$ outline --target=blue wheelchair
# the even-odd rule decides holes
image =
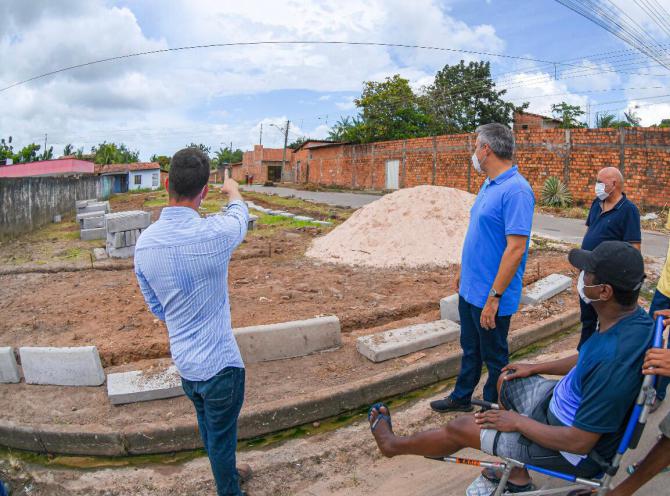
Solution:
[[[496,469],[502,471],[502,477],[490,496],[507,496],[513,494],[505,491],[508,480],[513,468],[522,468],[571,483],[560,487],[540,489],[519,493],[525,496],[542,496],[556,494],[562,494],[576,490],[586,490],[595,495],[604,495],[609,491],[612,480],[619,470],[622,459],[627,450],[637,448],[649,415],[649,410],[654,401],[656,393],[655,386],[658,379],[656,375],[645,375],[640,392],[637,397],[616,453],[611,461],[597,460],[601,466],[602,472],[599,476],[593,479],[582,478],[533,465],[520,462],[511,458],[501,457],[502,462],[484,461],[451,456],[429,458],[431,459],[451,463]],[[654,336],[651,348],[663,348],[663,316],[656,319]],[[472,400],[472,404],[491,409],[499,409],[499,405],[479,400]]]

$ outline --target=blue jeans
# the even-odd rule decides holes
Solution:
[[[236,468],[237,422],[244,398],[245,372],[244,368],[226,367],[213,377],[205,381],[192,381],[182,378],[182,384],[185,394],[194,403],[200,433],[204,447],[207,452],[216,484],[218,496],[230,495],[237,496],[242,494],[239,484],[239,475]]]
[[[454,391],[450,395],[453,400],[462,403],[469,403],[475,388],[479,382],[484,362],[488,369],[488,378],[484,388],[483,399],[490,402],[498,402],[497,382],[503,367],[508,364],[508,348],[507,337],[510,324],[511,316],[495,316],[496,328],[489,330],[481,328],[480,319],[482,309],[467,302],[464,298],[459,296],[459,314],[461,322],[460,342],[463,353],[461,363],[461,368]]]
[[[652,318],[654,313],[659,310],[665,310],[670,308],[670,299],[657,290],[656,290],[650,306],[649,313]],[[657,385],[656,384],[657,398],[661,401],[665,399],[667,387],[670,383],[670,378],[666,377],[659,377]]]

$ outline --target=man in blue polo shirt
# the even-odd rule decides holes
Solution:
[[[605,241],[625,241],[640,249],[641,239],[640,214],[636,206],[623,194],[624,179],[620,171],[614,167],[603,168],[598,174],[595,186],[595,193],[597,197],[592,204],[586,222],[588,228],[583,240],[581,248],[585,250],[592,250]],[[598,318],[593,306],[580,299],[581,319],[582,327],[580,341],[577,348],[580,349],[584,342],[595,333],[598,325]]]
[[[460,373],[454,391],[446,398],[431,402],[431,408],[439,412],[472,410],[471,397],[480,379],[483,362],[487,365],[489,376],[484,388],[484,400],[497,402],[498,393],[496,386],[501,370],[508,362],[508,347],[507,338],[511,316],[518,310],[535,202],[532,189],[513,163],[514,136],[509,127],[494,123],[479,126],[472,161],[475,169],[488,175],[472,207],[469,226],[462,252],[461,273],[457,282],[459,293],[459,313],[461,324],[460,344],[463,350]]]

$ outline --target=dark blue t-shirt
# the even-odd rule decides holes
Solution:
[[[622,319],[606,331],[593,334],[581,347],[576,366],[556,385],[548,411],[562,424],[576,427],[584,431],[603,434],[594,449],[608,460],[617,449],[629,411],[640,390],[643,378],[641,372],[644,355],[652,342],[654,326],[652,318],[639,306],[634,313]]]
[[[616,204],[614,208],[604,213],[602,210],[602,202],[597,199],[592,203],[586,222],[588,229],[582,243],[582,249],[589,250],[594,250],[601,242],[612,240],[629,242],[630,243],[641,243],[641,231],[639,210],[624,194],[620,201]]]

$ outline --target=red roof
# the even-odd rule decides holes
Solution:
[[[13,177],[44,176],[67,175],[90,173],[94,173],[94,163],[87,161],[68,158],[66,159],[59,159],[18,164],[0,167],[0,177],[8,178]]]
[[[157,162],[136,162],[138,163],[116,164],[108,164],[104,165],[98,164],[95,165],[95,174],[101,174],[126,173],[132,171],[149,170],[160,169],[160,164]]]

